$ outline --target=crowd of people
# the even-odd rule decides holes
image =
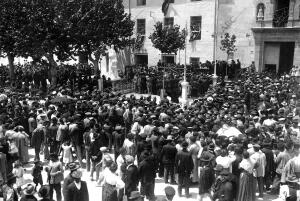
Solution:
[[[25,92],[0,91],[7,96],[0,101],[0,196],[6,201],[17,200],[20,196],[22,201],[37,200],[35,192],[44,200],[89,201],[89,194],[86,182],[81,180],[83,168],[89,173],[91,181],[95,180],[97,185],[102,186],[102,201],[122,201],[125,196],[130,201],[143,200],[144,197],[151,201],[157,199],[154,190],[157,177],[163,178],[165,184],[178,185],[177,192],[178,196],[190,197],[189,187],[197,187],[200,198],[223,201],[254,201],[258,191],[258,199],[263,199],[264,193],[279,194],[280,187],[289,189],[287,201],[297,201],[297,192],[300,188],[299,180],[300,142],[300,104],[299,99],[300,95],[299,84],[293,76],[288,75],[277,77],[267,73],[256,73],[246,71],[235,81],[225,81],[220,78],[218,85],[214,87],[210,86],[205,94],[199,97],[183,108],[178,104],[163,98],[160,102],[150,96],[138,98],[133,95],[129,97],[120,94],[100,92],[96,89],[71,91],[66,84],[49,91],[46,97],[38,94],[33,96]],[[35,151],[32,183],[25,183],[23,177],[24,173],[23,166],[32,161],[27,153],[30,146]],[[166,200],[172,201],[176,192],[173,187],[169,186],[165,188]],[[48,174],[47,180],[43,182],[42,175],[43,170]],[[66,170],[70,171],[67,177],[63,177]],[[53,191],[56,191],[56,199],[53,198]],[[45,160],[41,161],[41,153]]]

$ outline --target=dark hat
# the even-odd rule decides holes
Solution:
[[[76,162],[72,162],[67,165],[71,172],[76,170],[79,169],[80,166],[75,163]]]
[[[13,173],[9,173],[7,176],[7,180],[8,182],[14,179],[16,179],[16,177]]]
[[[184,148],[187,148],[188,146],[188,142],[184,141],[181,146]]]
[[[40,197],[44,198],[48,197],[50,189],[51,188],[47,185],[45,185],[40,188],[38,193]]]
[[[225,176],[230,174],[229,170],[226,168],[224,168],[220,173],[220,175],[225,175]]]
[[[203,152],[201,157],[200,158],[201,161],[208,162],[212,160],[213,158],[212,154],[206,151],[204,152]]]
[[[176,192],[175,193],[175,189],[171,186],[167,186],[166,188],[165,186],[165,194],[168,196],[174,196]]]
[[[34,162],[34,164],[41,163],[41,161],[37,159],[35,159]]]
[[[32,184],[28,184],[25,189],[24,192],[25,195],[33,195],[35,192],[35,186]]]
[[[214,169],[216,171],[220,172],[224,169],[222,165],[219,164],[218,163]]]
[[[130,195],[129,199],[135,199],[140,198],[143,197],[141,198],[145,197],[141,195],[139,191],[132,191]]]
[[[52,158],[58,158],[58,155],[55,153],[50,153],[49,157]]]

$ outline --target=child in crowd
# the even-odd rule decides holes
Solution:
[[[64,142],[62,146],[63,152],[63,162],[66,168],[67,168],[67,165],[71,162],[73,162],[72,152],[71,147],[72,149],[72,146],[70,142],[71,141],[68,141]]]
[[[20,161],[19,160],[15,162],[14,167],[12,172],[16,177],[16,183],[18,192],[20,195],[22,184],[23,186],[25,182],[24,181],[23,174],[24,176],[24,170],[22,166],[21,165]]]
[[[34,184],[35,182],[35,191],[39,183],[42,187],[43,184],[42,175],[41,173],[43,169],[42,163],[38,160],[36,160],[34,161],[35,167],[34,165],[32,173],[33,179]]]

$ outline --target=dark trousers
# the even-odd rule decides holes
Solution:
[[[178,174],[178,192],[179,196],[182,196],[182,189],[184,186],[185,190],[185,195],[187,196],[189,195],[190,179],[190,174],[186,173],[182,173],[184,174]]]
[[[171,178],[171,183],[175,183],[174,167],[174,164],[164,164],[164,179],[165,183],[168,183],[169,175]]]
[[[39,157],[40,151],[41,146],[36,146],[34,147],[35,151],[35,156],[34,160],[36,160],[40,161],[40,155]]]
[[[286,201],[297,201],[297,189],[293,187],[289,186],[289,190],[290,196],[286,198]]]
[[[53,190],[55,190],[56,194],[57,201],[61,201],[62,200],[61,189],[61,185],[60,183],[58,184],[52,184],[48,185],[50,186],[49,196],[50,194],[50,200],[53,201]]]
[[[262,197],[263,196],[264,186],[264,177],[256,177],[258,186],[259,196]]]
[[[90,171],[91,161],[90,163],[91,157],[90,159],[89,149],[87,148],[85,148],[86,162],[86,167],[87,171]]]
[[[99,162],[92,161],[91,172],[90,173],[90,177],[93,178],[93,175],[95,171],[96,173],[96,180],[97,182],[99,178],[100,170],[101,166],[99,164],[97,167],[97,165]]]
[[[141,182],[141,194],[145,196],[146,196],[147,199],[151,201],[152,200],[154,200],[155,196],[154,196],[155,180],[154,180],[150,182]]]

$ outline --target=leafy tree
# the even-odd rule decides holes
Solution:
[[[62,10],[60,14],[65,24],[67,24],[67,30],[71,35],[73,47],[75,51],[75,54],[82,54],[87,55],[89,60],[94,64],[95,69],[98,69],[98,64],[101,57],[105,55],[108,48],[113,48],[118,51],[132,44],[133,40],[129,38],[133,33],[134,22],[130,20],[130,16],[124,11],[124,7],[121,0],[103,0],[99,1],[83,0],[75,0],[71,1],[65,1]]]
[[[131,37],[134,24],[129,15],[125,13],[122,1],[118,0],[27,0],[0,0],[0,12],[1,16],[0,23],[0,51],[7,55],[26,57],[31,56],[36,61],[40,61],[45,57],[50,67],[51,79],[51,85],[56,85],[57,61],[63,62],[73,58],[74,55],[87,55],[90,61],[92,61],[97,69],[99,60],[106,50],[111,47],[118,51],[133,43]]]
[[[176,25],[172,26],[163,26],[162,22],[157,22],[154,27],[155,28],[153,33],[148,38],[152,40],[153,46],[161,51],[161,53],[172,54],[172,53],[177,54],[178,49],[184,49],[185,47],[186,30],[180,30],[180,26]]]
[[[227,60],[228,59],[230,54],[232,54],[237,50],[235,45],[236,41],[236,36],[234,34],[230,36],[230,34],[229,33],[225,33],[223,37],[222,35],[221,45],[220,49],[225,52],[226,52],[227,56]]]
[[[27,17],[25,6],[23,0],[13,0],[15,1],[7,0],[1,0],[0,3],[0,56],[8,58],[10,69],[10,75],[11,83],[13,83],[15,78],[14,71],[14,58],[17,56],[23,56],[22,52],[27,47],[24,43],[24,38],[22,32],[24,25],[29,23]]]

